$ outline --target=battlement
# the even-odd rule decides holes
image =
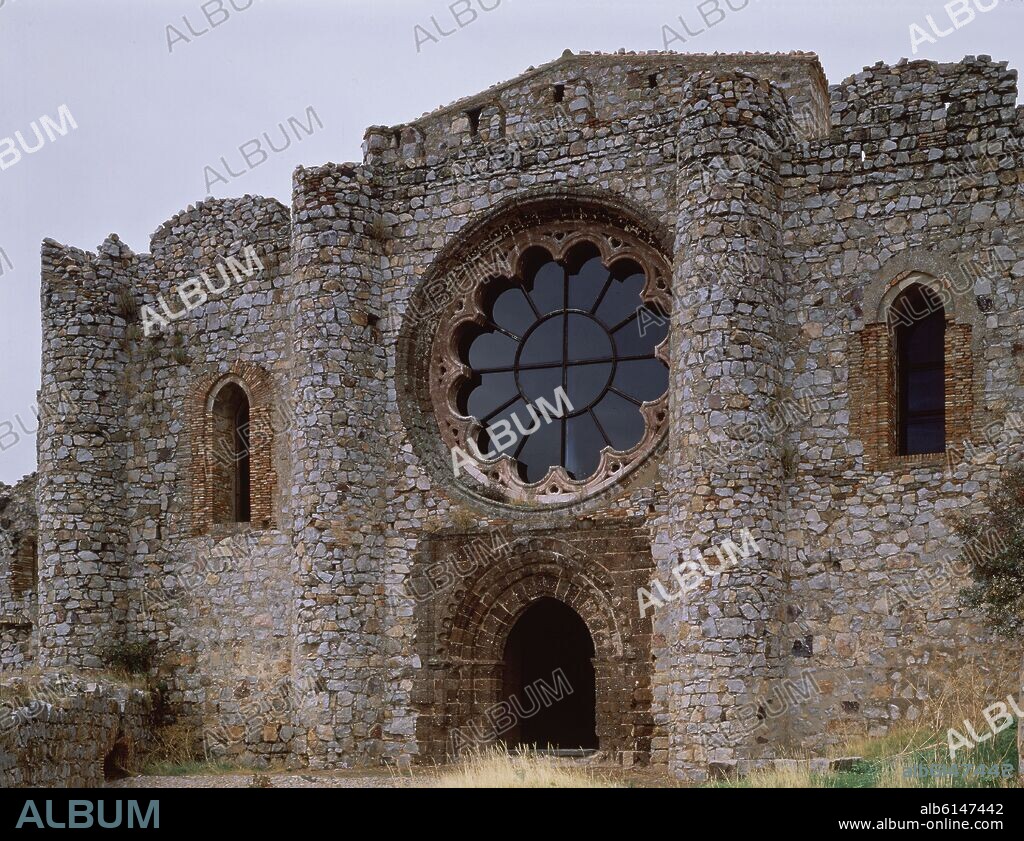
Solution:
[[[73,246],[69,246],[47,237],[42,243],[40,256],[43,275],[55,278],[64,278],[71,280],[80,278],[83,272],[92,265],[96,258],[96,254]]]
[[[831,104],[831,142],[849,142],[889,137],[894,130],[901,134],[945,133],[948,142],[971,142],[996,136],[1008,127],[1019,133],[1024,112],[1017,104],[1017,71],[1007,68],[1007,62],[997,62],[986,56],[968,56],[956,63],[900,60],[895,66],[879,62],[829,88]]]
[[[742,70],[768,80],[781,89],[792,112],[803,114],[801,122],[810,137],[828,133],[828,87],[816,53],[784,53],[687,54],[670,52],[626,53],[573,53],[567,50],[560,58],[475,94],[430,112],[404,125],[370,127],[365,134],[364,153],[366,162],[417,166],[472,145],[499,141],[527,149],[562,140],[572,131],[591,130],[641,119],[641,127],[671,131],[687,79],[697,72]]]
[[[371,177],[362,165],[351,162],[340,163],[329,163],[314,167],[298,167],[293,174],[293,201],[296,214],[300,214],[297,221],[303,221],[302,214],[328,207],[334,207],[338,201],[345,202],[345,196],[361,194],[361,198],[353,200],[366,206]]]
[[[183,278],[192,276],[211,267],[214,262],[240,253],[250,246],[261,256],[288,252],[290,237],[290,213],[288,208],[276,199],[246,194],[240,198],[206,199],[174,215],[153,233],[150,246],[155,268],[161,276]]]

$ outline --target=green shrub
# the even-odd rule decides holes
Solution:
[[[152,668],[155,656],[155,644],[151,641],[124,641],[112,644],[103,650],[100,654],[101,659],[111,668],[129,674],[142,674],[147,672]]]
[[[1009,637],[1024,637],[1024,465],[1007,468],[987,500],[985,513],[979,517],[962,516],[956,521],[955,530],[965,543],[961,559],[969,569],[973,582],[961,591],[961,600],[966,607],[981,609],[996,632]]]

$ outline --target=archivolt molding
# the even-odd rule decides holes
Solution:
[[[605,569],[592,561],[584,564],[577,549],[558,546],[559,541],[539,541],[524,538],[512,546],[508,561],[483,570],[465,590],[460,590],[442,617],[442,638],[446,643],[444,657],[454,662],[500,662],[504,655],[504,646],[512,627],[529,605],[540,598],[549,597],[557,599],[576,611],[586,625],[593,639],[597,659],[609,659],[623,656],[623,642],[609,594],[613,591],[613,582]]]

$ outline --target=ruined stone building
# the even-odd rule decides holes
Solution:
[[[112,235],[92,253],[47,240],[42,246],[42,383],[37,475],[0,494],[0,523],[10,537],[2,573],[2,666],[101,667],[118,648],[151,647],[150,678],[166,720],[192,723],[209,749],[320,768],[441,759],[479,740],[597,749],[616,762],[660,764],[691,778],[740,763],[826,750],[848,731],[884,732],[967,662],[1014,656],[957,606],[964,570],[950,516],[976,506],[1020,445],[1024,404],[1024,152],[1016,72],[986,56],[874,66],[829,87],[815,55],[566,54],[559,59],[403,125],[368,129],[362,162],[297,169],[290,207],[268,198],[208,199],[171,217],[139,254]]]

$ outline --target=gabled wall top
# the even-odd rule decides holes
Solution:
[[[828,85],[816,53],[778,53],[690,54],[666,52],[573,53],[567,50],[560,58],[536,68],[530,68],[521,75],[423,115],[419,119],[397,126],[373,126],[366,131],[364,147],[367,163],[394,160],[417,161],[445,155],[459,146],[481,139],[486,142],[505,137],[521,140],[525,136],[617,121],[670,119],[681,98],[685,79],[702,70],[742,70],[770,80],[782,89],[794,114],[804,114],[809,136],[825,135],[828,127]]]

